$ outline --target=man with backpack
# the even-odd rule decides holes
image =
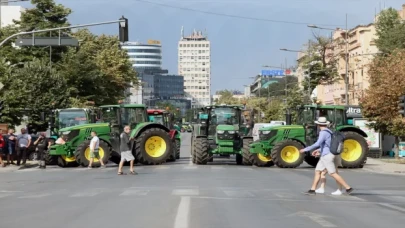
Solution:
[[[336,181],[346,189],[346,193],[351,194],[353,190],[336,171],[335,161],[335,155],[339,155],[343,150],[343,143],[344,137],[342,133],[338,132],[333,132],[326,127],[331,123],[324,117],[319,117],[315,123],[319,126],[320,130],[319,137],[317,141],[312,145],[300,150],[301,153],[309,152],[315,149],[320,148],[320,152],[315,151],[311,153],[314,156],[321,156],[316,167],[315,172],[313,183],[310,190],[304,193],[310,195],[314,195],[316,194],[315,190],[321,176],[321,171],[322,173],[325,169]]]

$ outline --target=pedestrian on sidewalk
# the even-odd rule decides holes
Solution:
[[[138,175],[137,174],[134,170],[134,161],[135,159],[132,153],[132,144],[133,138],[130,137],[130,134],[131,130],[130,126],[125,126],[124,128],[124,132],[121,133],[120,138],[120,143],[121,159],[118,170],[118,175],[125,175],[122,170],[125,161],[130,161],[130,174],[134,175]]]
[[[34,143],[34,145],[36,145],[38,150],[39,160],[39,168],[44,169],[46,168],[45,159],[45,151],[51,146],[51,142],[46,138],[46,134],[45,132],[41,132],[39,137],[38,138]]]
[[[319,136],[317,141],[312,145],[300,150],[301,154],[302,153],[308,152],[315,149],[320,148],[320,158],[316,167],[315,172],[314,180],[310,190],[305,193],[309,195],[314,195],[316,194],[315,190],[318,184],[322,172],[326,169],[330,176],[331,176],[340,184],[346,189],[346,193],[350,194],[354,191],[336,171],[335,162],[334,164],[335,155],[330,152],[331,138],[332,132],[326,127],[331,123],[324,117],[319,117],[315,124],[319,126],[320,130]],[[311,155],[316,156],[317,154],[314,150]]]
[[[21,130],[21,134],[17,136],[17,166],[20,166],[21,160],[22,158],[22,165],[25,165],[26,163],[26,157],[27,151],[29,147],[31,144],[31,137],[27,132],[25,128],[22,128]]]
[[[320,181],[321,184],[319,188],[314,192],[318,193],[323,194],[325,190],[327,169],[326,171],[326,169],[323,171],[322,171],[319,182],[318,181],[318,185]],[[341,161],[341,156],[339,155],[335,155],[334,163],[335,163],[336,172],[338,175],[338,167],[341,166],[342,166]],[[338,189],[334,192],[330,193],[333,195],[342,195],[342,192],[343,186],[336,182],[338,187]],[[316,152],[317,158],[320,154],[320,150],[319,149],[313,152]]]
[[[5,146],[5,141],[1,133],[0,135],[0,164],[3,168],[4,167],[7,165],[4,162],[2,157],[4,156],[4,152],[6,151]]]
[[[8,132],[6,140],[7,154],[7,165],[12,164],[14,165],[15,164],[13,160],[13,155],[17,154],[16,153],[16,138],[17,138],[15,134],[14,133],[14,129],[9,129]]]
[[[92,164],[94,160],[94,158],[96,158],[100,161],[102,169],[103,168],[105,168],[105,165],[102,159],[99,154],[99,143],[100,141],[98,137],[96,132],[94,131],[91,132],[92,138],[90,144],[90,160],[88,168],[90,169],[92,168]]]

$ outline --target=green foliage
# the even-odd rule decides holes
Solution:
[[[405,136],[405,121],[398,112],[399,110],[398,103],[399,97],[405,93],[405,80],[403,80],[405,73],[405,50],[398,50],[400,51],[383,58],[382,57],[376,58],[370,66],[369,75],[370,85],[364,97],[361,101],[362,111],[363,116],[375,122],[369,125],[379,132],[386,135],[401,136]]]
[[[378,38],[375,41],[378,48],[381,52],[386,54],[391,53],[396,49],[405,49],[405,42],[404,44],[405,37],[405,25],[402,21],[397,11],[393,8],[389,8],[384,10],[380,13],[377,21],[375,25],[376,27],[376,33]]]
[[[332,41],[330,38],[321,36],[314,34],[314,39],[310,40],[309,43],[308,51],[301,61],[302,61],[303,69],[310,75],[309,80],[304,80],[302,83],[306,92],[308,90],[308,86],[311,91],[316,88],[319,84],[324,83],[332,83],[336,81],[339,77],[337,67],[338,57],[333,55],[331,52],[332,45]]]
[[[85,107],[88,100],[94,101],[95,105],[114,104],[126,96],[125,92],[132,84],[137,87],[138,83],[137,75],[133,68],[126,51],[120,48],[120,43],[117,36],[95,35],[86,30],[80,30],[73,34],[68,30],[61,32],[62,36],[70,35],[80,40],[80,48],[64,47],[52,47],[52,65],[50,61],[49,47],[26,47],[16,48],[12,46],[13,39],[3,45],[0,49],[0,80],[5,86],[0,95],[5,101],[6,110],[2,120],[14,125],[20,123],[23,115],[27,115],[30,121],[38,121],[39,112],[52,108]],[[22,13],[20,21],[16,21],[17,26],[10,26],[0,29],[0,40],[18,32],[39,29],[62,27],[70,25],[66,17],[73,11],[51,0],[31,0],[35,7]],[[58,31],[52,33],[36,34],[36,36],[58,36]]]
[[[233,95],[232,91],[226,90],[223,90],[218,92],[218,93],[220,96],[220,98],[216,101],[214,102],[217,104],[239,104],[241,103],[237,98],[233,97]]]
[[[288,81],[283,80],[277,81],[279,82],[272,83],[266,88],[261,88],[260,91],[260,97],[269,97],[267,98],[274,96],[285,96],[285,90],[287,87],[287,91],[288,90],[295,87],[298,83],[298,78],[294,76],[286,76],[286,78],[284,78]],[[259,96],[259,92],[256,92],[255,95],[258,96]]]

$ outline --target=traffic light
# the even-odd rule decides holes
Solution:
[[[123,20],[119,22],[119,41],[123,43],[128,41],[128,19],[123,16],[118,20]]]
[[[405,117],[405,95],[401,96],[399,98],[399,106],[398,104],[399,110],[399,115],[400,113],[402,117]]]
[[[0,118],[2,116],[2,112],[4,108],[3,105],[4,101],[0,100]]]

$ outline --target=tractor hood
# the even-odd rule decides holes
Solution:
[[[267,131],[276,130],[293,129],[300,129],[304,127],[301,125],[279,125],[277,126],[268,126],[260,128],[259,131]]]
[[[237,131],[239,130],[239,126],[237,125],[218,125],[216,128],[217,132],[218,130],[227,131]]]
[[[110,125],[107,123],[95,123],[91,124],[86,124],[78,125],[70,127],[63,128],[58,131],[62,132],[69,131],[80,129],[86,128],[99,127],[107,127]]]

